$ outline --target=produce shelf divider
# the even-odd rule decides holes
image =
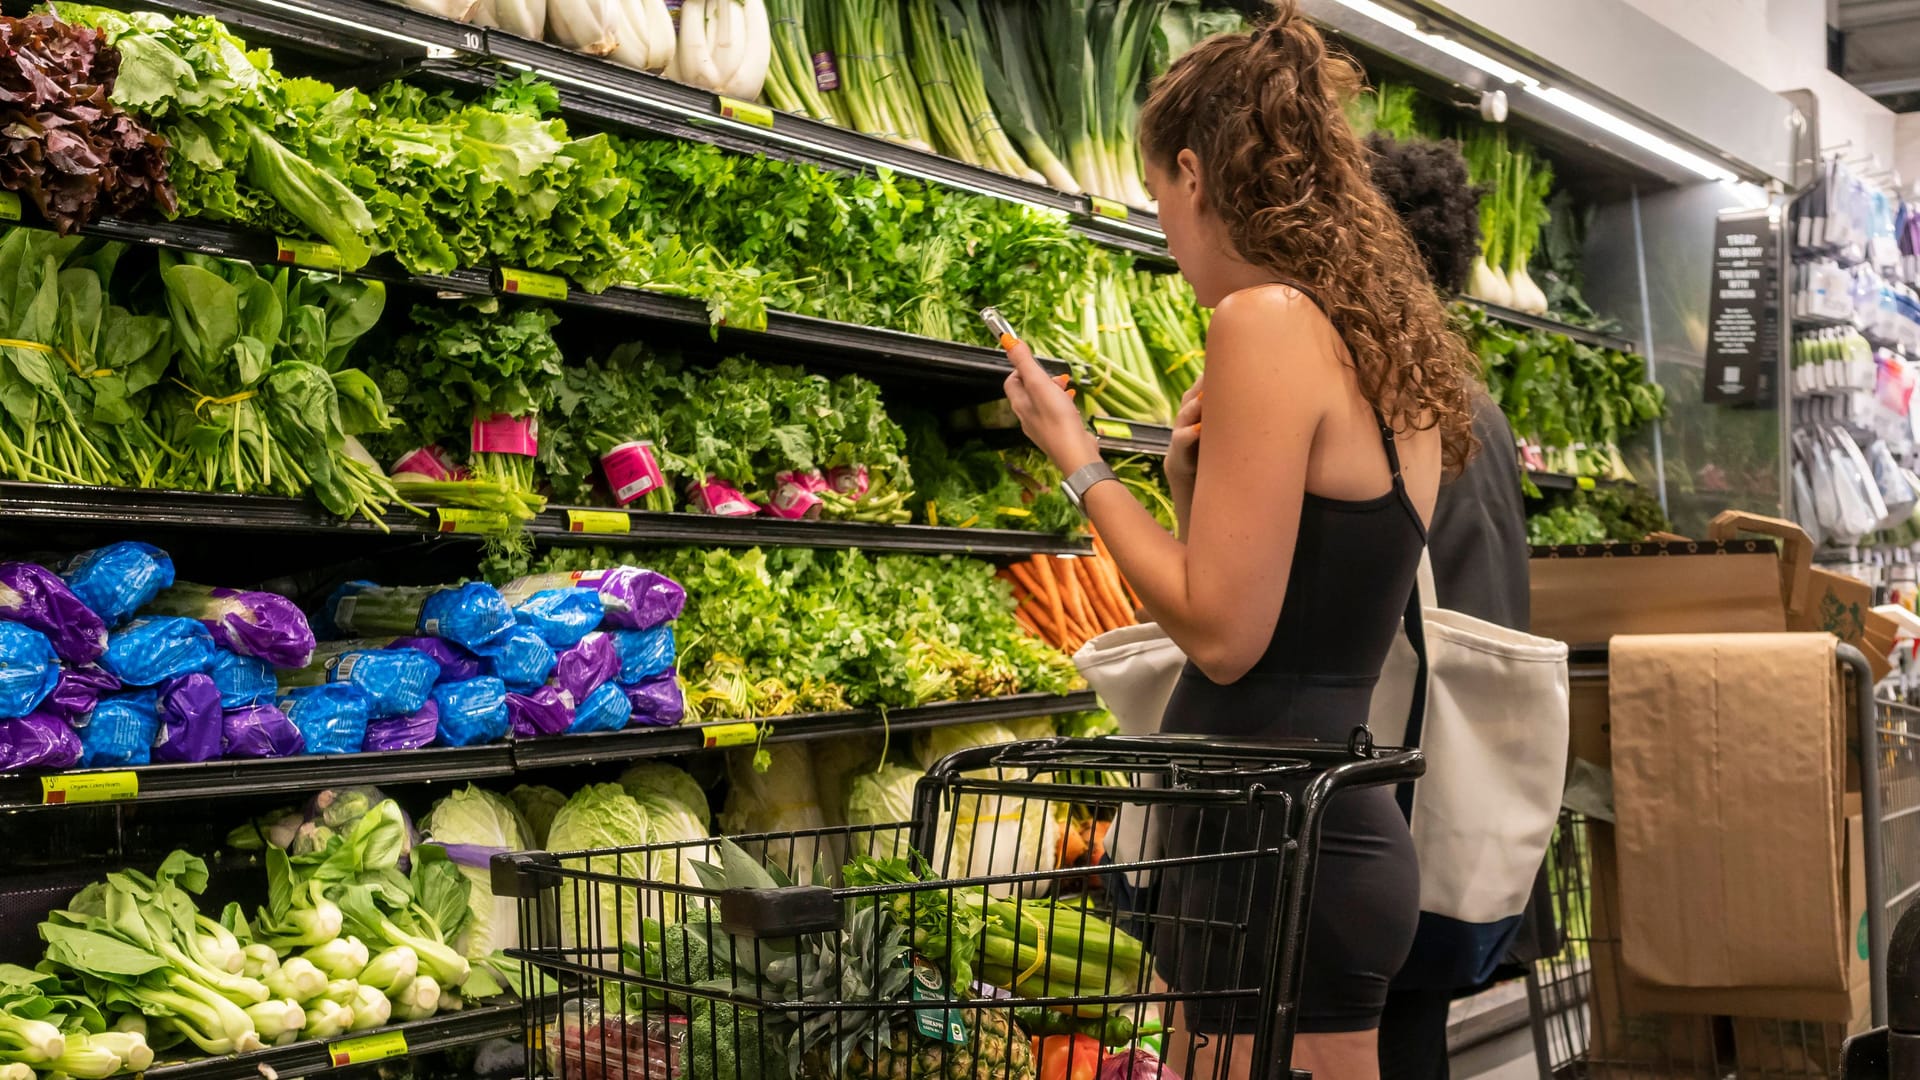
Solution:
[[[1172,429],[1164,425],[1130,421],[1122,421],[1096,416],[1091,423],[1103,450],[1114,453],[1136,453],[1160,456],[1168,454]]]
[[[1457,302],[1480,308],[1493,318],[1513,326],[1558,334],[1593,347],[1625,352],[1639,352],[1639,347],[1635,342],[1626,338],[1577,326],[1549,317],[1534,315],[1466,296],[1455,297]]]
[[[490,1039],[524,1037],[523,1006],[516,1001],[506,1004],[492,1004],[437,1015],[429,1019],[354,1033],[335,1040],[308,1040],[262,1050],[149,1068],[141,1075],[148,1080],[258,1080],[269,1076],[292,1077],[311,1076],[350,1066],[346,1063],[336,1064],[332,1048],[372,1036],[402,1034],[407,1055],[428,1054]]]

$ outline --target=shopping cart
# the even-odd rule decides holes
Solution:
[[[1634,1008],[1626,991],[1610,825],[1565,812],[1548,852],[1549,882],[1565,946],[1558,955],[1533,963],[1526,980],[1535,1053],[1541,1077],[1832,1077],[1839,1071],[1846,1049],[1845,1026],[1791,1021],[1656,1014]],[[1875,699],[1870,668],[1859,651],[1841,644],[1838,655],[1856,727],[1849,742],[1861,767],[1862,830],[1867,897],[1864,939],[1871,974],[1873,1023],[1887,1024],[1889,929],[1920,901],[1920,707]],[[1569,670],[1575,680],[1606,677],[1604,656],[1582,655]]]
[[[1101,1046],[1146,1044],[1186,1080],[1288,1078],[1305,928],[1321,814],[1343,789],[1409,781],[1425,768],[1417,751],[1376,751],[1361,731],[1349,746],[1305,742],[1248,744],[1167,737],[1039,740],[963,751],[940,762],[917,787],[914,821],[582,852],[502,854],[493,864],[495,893],[517,897],[528,1031],[527,1076],[595,1080],[1028,1080],[1043,1075],[1089,1080],[1102,1065]],[[1057,866],[1074,831],[1093,836],[1093,856]],[[1193,1029],[1248,1034],[1251,1040],[1195,1036]]]

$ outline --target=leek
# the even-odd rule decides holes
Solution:
[[[1036,32],[1027,7],[990,0],[984,9],[981,0],[957,0],[969,25],[985,29],[977,54],[983,86],[993,105],[998,123],[1019,147],[1027,162],[1041,173],[1050,185],[1069,194],[1081,194],[1082,186],[1056,151],[1062,144],[1049,106],[1050,92],[1030,49]]]
[[[860,131],[931,151],[925,107],[910,73],[897,0],[844,0],[832,18],[833,43],[838,62],[847,118]]]
[[[929,118],[950,155],[1038,183],[1047,180],[1022,158],[999,119],[986,87],[986,73],[982,53],[991,48],[986,25],[976,2],[963,5],[962,0],[907,0],[913,44],[913,67],[927,102]]]
[[[818,84],[813,54],[808,33],[808,0],[767,0],[772,42],[772,54],[766,89],[767,96],[776,108],[829,123],[838,122]]]

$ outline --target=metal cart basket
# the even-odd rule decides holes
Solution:
[[[1032,1080],[1042,1072],[1089,1080],[1104,1046],[1156,1039],[1168,1066],[1189,1080],[1225,1079],[1237,1053],[1255,1080],[1288,1076],[1305,925],[1321,812],[1342,789],[1412,780],[1425,767],[1417,751],[1378,752],[1359,734],[1350,746],[1304,742],[1247,744],[1167,737],[1040,740],[962,751],[941,762],[917,785],[913,821],[585,852],[504,854],[494,860],[494,891],[518,898],[527,1019],[529,1076],[606,1080]],[[1078,859],[1073,833],[1095,838]]]

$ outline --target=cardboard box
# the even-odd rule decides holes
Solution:
[[[1578,646],[1604,644],[1617,634],[1716,632],[1777,632],[1787,629],[1776,544],[1769,541],[1748,539],[1728,542],[1698,542],[1617,544],[1545,549],[1530,561],[1531,632]]]
[[[1794,522],[1739,511],[1725,511],[1710,524],[1709,537],[1716,540],[1733,540],[1745,532],[1774,537],[1781,541],[1781,577],[1788,631],[1828,632],[1863,652],[1872,666],[1875,681],[1885,677],[1891,669],[1888,659],[1898,628],[1894,620],[1874,612],[1874,592],[1870,585],[1848,576],[1811,566],[1812,542],[1805,532]]]

